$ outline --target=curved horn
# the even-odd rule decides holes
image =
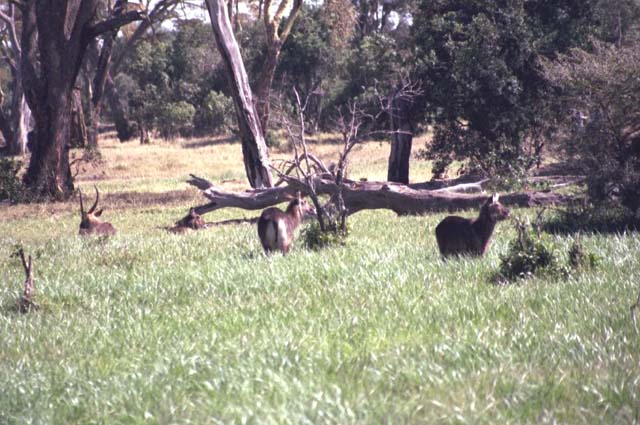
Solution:
[[[99,193],[98,189],[96,185],[94,185],[94,186],[96,193],[96,198],[94,203],[88,212],[89,213],[93,213],[97,206],[99,201]]]
[[[79,193],[80,207],[81,215],[84,214],[83,202],[83,198],[82,193],[80,189],[78,189]]]

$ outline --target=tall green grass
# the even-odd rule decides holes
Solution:
[[[388,212],[370,211],[352,216],[347,244],[320,251],[305,251],[299,243],[288,256],[262,254],[254,225],[216,227],[180,237],[158,229],[184,215],[185,207],[156,207],[104,212],[120,232],[111,239],[77,237],[78,214],[70,211],[45,218],[32,216],[0,222],[0,424],[46,423],[297,423],[631,423],[640,419],[640,338],[628,311],[640,288],[640,238],[638,234],[581,236],[583,246],[601,258],[598,268],[563,277],[532,278],[506,287],[489,283],[514,232],[506,222],[499,225],[489,254],[481,259],[440,260],[432,231],[443,215],[398,218]],[[17,259],[9,257],[18,244],[34,257],[38,311],[23,316],[13,309],[25,274]],[[573,236],[544,236],[559,252],[568,252]],[[232,210],[211,214],[221,218],[252,214]]]

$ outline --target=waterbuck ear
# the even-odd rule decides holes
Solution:
[[[499,195],[496,193],[495,192],[492,196],[492,203],[497,203],[499,199]]]
[[[103,214],[103,209],[101,209],[99,210],[95,212],[94,211],[94,216],[98,217],[101,216],[102,212]]]

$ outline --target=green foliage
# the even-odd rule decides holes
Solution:
[[[543,230],[550,233],[558,234],[579,233],[577,232],[588,233],[622,233],[628,231],[636,231],[640,230],[640,219],[634,215],[630,214],[629,210],[619,205],[608,203],[584,203],[572,205],[565,209],[559,210],[549,219],[543,225]]]
[[[574,270],[579,269],[590,269],[595,268],[598,264],[599,260],[597,256],[593,253],[587,251],[584,246],[580,237],[578,236],[574,241],[569,250],[568,255],[569,266]]]
[[[128,112],[149,130],[157,129],[162,137],[171,138],[178,136],[189,136],[195,133],[201,134],[225,131],[234,114],[232,108],[228,108],[230,102],[221,92],[227,85],[215,46],[211,39],[211,28],[196,20],[181,23],[175,31],[159,31],[154,39],[140,43],[116,79],[120,94],[126,101]],[[222,114],[224,107],[228,109]]]
[[[301,233],[301,238],[305,247],[314,250],[319,250],[339,245],[343,245],[346,243],[346,239],[348,235],[348,228],[346,232],[341,231],[338,227],[334,225],[323,231],[318,222],[314,220],[312,223],[305,227]]]
[[[0,157],[0,201],[8,201],[11,203],[17,203],[22,201],[25,199],[26,191],[18,174],[22,165],[20,161],[15,161],[9,158]]]
[[[346,83],[344,71],[354,31],[353,5],[345,1],[335,1],[319,6],[305,7],[297,18],[291,33],[283,47],[274,85],[275,88],[293,101],[291,94],[291,87],[296,87],[302,99],[307,99],[307,107],[303,110],[309,131],[317,131],[320,127],[329,128],[331,124],[329,118]]]
[[[590,10],[554,2],[543,5],[538,2],[513,2],[506,4],[485,0],[458,2],[425,0],[420,2],[413,27],[418,73],[424,88],[427,111],[434,124],[434,139],[426,148],[426,157],[437,162],[434,171],[438,175],[455,160],[470,160],[470,168],[488,175],[522,174],[539,160],[547,129],[547,121],[543,118],[548,112],[548,85],[540,72],[539,57],[552,54],[565,48],[558,38],[561,33],[569,28],[584,28],[577,23],[584,21]],[[576,34],[566,43],[579,43]],[[555,19],[553,13],[561,13],[562,19]]]
[[[197,110],[194,119],[194,126],[199,133],[206,133],[212,134],[228,132],[235,125],[235,113],[234,104],[232,98],[225,96],[223,93],[211,90],[204,100],[202,105]]]
[[[272,149],[278,149],[282,147],[283,143],[281,139],[276,132],[272,131],[273,130],[268,130],[264,135],[266,146]]]
[[[529,224],[516,219],[514,226],[517,233],[517,237],[513,239],[510,243],[508,252],[500,258],[500,264],[498,276],[498,280],[508,282],[517,279],[528,278],[543,272],[553,271],[557,269],[558,261],[552,248],[548,247],[543,241],[539,234],[533,230]]]
[[[184,101],[180,101],[174,103],[166,104],[161,106],[158,111],[157,122],[157,127],[162,137],[169,139],[173,139],[176,135],[188,135],[193,129],[193,120],[195,113],[195,109],[193,105]]]
[[[594,40],[592,51],[576,49],[552,62],[545,62],[545,73],[561,92],[560,100],[562,111],[557,117],[558,129],[555,137],[564,156],[582,174],[586,175],[589,201],[595,204],[618,205],[628,210],[628,215],[640,217],[640,46],[637,42],[626,46],[607,45]]]

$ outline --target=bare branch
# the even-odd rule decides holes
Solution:
[[[389,209],[401,215],[476,208],[486,201],[487,194],[452,193],[448,192],[412,188],[406,185],[387,182],[360,182],[344,179],[342,185],[345,206],[348,216],[367,209]],[[304,181],[292,176],[286,176],[288,185],[275,188],[250,190],[242,192],[233,192],[215,185],[205,179],[197,177],[198,187],[208,187],[202,194],[212,202],[195,208],[199,215],[222,208],[232,207],[253,210],[261,209],[291,200],[295,197],[298,190],[306,194],[308,189]],[[569,196],[548,192],[524,192],[500,195],[501,203],[506,206],[517,206],[526,207],[567,203],[573,199]],[[319,195],[337,195],[340,188],[330,176],[315,176],[314,186]]]
[[[88,38],[93,38],[106,32],[116,30],[123,26],[136,21],[146,19],[146,13],[139,11],[128,11],[123,13],[118,14],[87,28],[87,34]]]

